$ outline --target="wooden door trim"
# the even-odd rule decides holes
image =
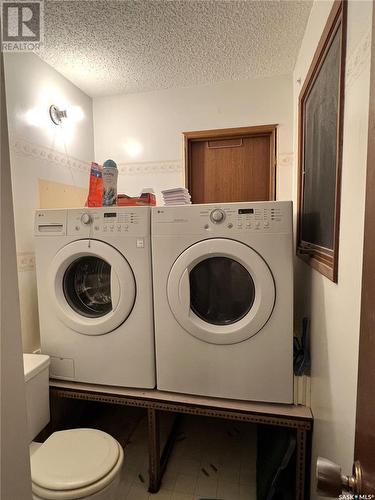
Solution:
[[[276,124],[272,124],[268,125],[252,126],[243,127],[216,129],[197,131],[183,132],[184,138],[190,140],[206,140],[212,138],[230,138],[234,136],[241,136],[266,135],[270,134],[275,131],[278,125]]]
[[[269,191],[271,200],[276,200],[276,149],[277,145],[276,136],[278,124],[265,125],[253,126],[230,128],[183,132],[184,144],[184,161],[185,187],[190,191],[191,183],[191,170],[190,166],[191,158],[191,144],[194,142],[219,139],[228,139],[238,137],[251,137],[270,136],[270,182]]]
[[[375,434],[369,430],[369,424],[375,425],[375,401],[373,396],[375,383],[375,372],[374,368],[375,350],[374,310],[375,288],[374,276],[375,270],[375,176],[375,62],[374,58],[375,52],[375,39],[373,35],[371,46],[370,92],[369,107],[368,136],[367,163],[365,211],[363,257],[361,309],[360,326],[358,374],[355,443],[354,460],[360,460],[363,471],[363,494],[373,494],[375,490],[375,479],[374,475],[375,467]],[[375,34],[375,9],[373,9],[372,29]]]

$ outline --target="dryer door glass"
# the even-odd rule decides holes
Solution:
[[[255,287],[253,279],[245,267],[235,260],[227,257],[219,256],[206,259],[199,262],[190,272],[189,278],[190,282],[190,306],[194,313],[203,320],[214,325],[230,325],[242,319],[250,310],[254,302],[255,296]]]
[[[181,253],[173,264],[168,277],[167,293],[170,309],[176,319],[186,332],[203,341],[216,344],[232,344],[243,341],[260,332],[271,316],[275,301],[276,291],[273,276],[265,260],[252,248],[240,242],[222,238],[212,238],[193,244]]]
[[[65,297],[70,307],[79,314],[91,318],[98,318],[107,314],[112,311],[111,288],[111,266],[104,260],[94,256],[84,256],[73,261],[66,270],[63,279],[63,289]]]

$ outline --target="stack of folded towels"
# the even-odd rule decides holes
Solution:
[[[165,205],[184,205],[191,204],[191,197],[188,190],[186,188],[181,187],[177,188],[169,189],[162,191],[163,200]]]

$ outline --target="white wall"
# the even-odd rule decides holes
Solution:
[[[15,212],[16,240],[18,263],[23,347],[25,352],[30,352],[39,347],[39,333],[35,271],[33,228],[34,213],[39,203],[38,178],[84,187],[88,185],[88,162],[94,158],[92,108],[92,99],[35,55],[31,53],[19,54],[5,54],[5,74],[12,175],[12,181]],[[67,119],[61,128],[50,121],[48,109],[51,104],[57,105],[62,109],[68,108],[68,114],[72,107],[78,106],[83,113],[82,120]]]
[[[135,195],[144,187],[154,187],[158,190],[183,184],[182,155],[182,132],[209,129],[279,123],[277,148],[278,154],[277,192],[278,199],[292,199],[292,163],[293,123],[292,108],[293,104],[291,76],[279,76],[271,78],[227,82],[214,85],[174,89],[143,93],[94,98],[94,130],[96,159],[101,162],[110,157],[121,164],[125,163],[118,187],[128,194]],[[137,154],[134,158],[127,152],[126,145],[130,143],[134,147]],[[129,168],[133,162],[137,162],[130,173]]]
[[[340,228],[338,284],[333,283],[300,261],[296,265],[296,276],[297,318],[306,315],[311,318],[312,364],[311,401],[315,420],[314,425],[312,471],[313,479],[317,455],[324,456],[340,464],[347,474],[351,471],[354,449],[357,371],[363,241],[364,205],[368,122],[371,25],[372,2],[348,1],[348,29],[345,96]],[[314,2],[294,72],[294,87],[295,131],[297,131],[297,114],[298,96],[332,5],[328,2]],[[296,200],[297,169],[295,169],[294,187]],[[311,495],[316,497],[314,480]],[[296,81],[302,79],[301,85]]]
[[[0,141],[0,203],[0,312],[0,421],[1,425],[0,434],[0,498],[5,499],[28,500],[32,497],[31,490],[30,462],[29,458],[25,390],[21,344],[21,331],[17,281],[16,278],[15,233],[14,229],[8,135],[6,119],[6,103],[4,87],[3,53],[0,53],[0,88],[1,92],[0,109],[1,132]]]

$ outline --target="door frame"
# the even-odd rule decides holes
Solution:
[[[190,191],[192,183],[191,178],[192,171],[191,166],[191,149],[192,143],[201,141],[223,139],[232,139],[238,137],[251,137],[270,136],[270,183],[269,187],[270,201],[276,200],[276,177],[277,155],[277,143],[276,138],[278,124],[270,124],[268,125],[263,125],[229,128],[197,131],[183,132],[184,146],[183,155],[185,182],[185,187]]]

